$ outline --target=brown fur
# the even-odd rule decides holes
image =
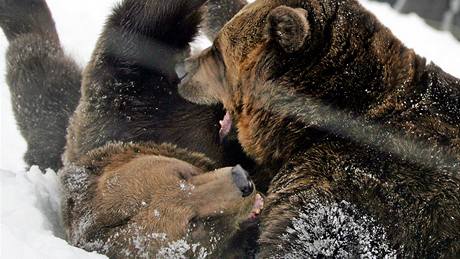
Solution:
[[[215,166],[210,160],[201,155],[169,145],[157,145],[153,143],[135,144],[128,144],[115,143],[93,151],[83,157],[80,162],[64,169],[62,178],[65,189],[64,223],[71,243],[91,251],[99,251],[113,258],[129,258],[150,257],[165,258],[181,255],[178,251],[168,249],[181,242],[191,246],[196,245],[196,250],[189,249],[184,255],[198,258],[202,253],[217,256],[225,249],[227,243],[242,222],[247,220],[255,200],[255,194],[243,199],[239,189],[233,182],[231,168],[224,168],[208,173]]]
[[[219,102],[231,113],[237,126],[240,142],[247,153],[272,172],[277,172],[270,185],[260,241],[262,256],[353,256],[452,257],[460,256],[460,185],[459,170],[460,81],[444,72],[433,64],[426,64],[425,60],[406,47],[355,0],[264,1],[260,0],[247,6],[222,29],[211,48],[188,62],[189,75],[179,89],[183,96],[194,102],[212,104]],[[344,225],[357,225],[363,227],[358,235],[355,228],[336,228],[336,223],[345,219]],[[363,236],[369,236],[368,243],[359,243]],[[325,235],[316,236],[319,230]],[[306,31],[306,35],[294,35]],[[323,212],[336,211],[331,215]]]
[[[182,1],[125,0],[115,7],[98,42],[91,60],[83,73],[82,94],[79,105],[72,118],[68,130],[66,151],[64,155],[64,167],[60,172],[64,188],[63,214],[67,233],[72,244],[90,251],[98,251],[112,258],[158,258],[218,256],[237,256],[245,253],[246,247],[232,246],[240,234],[240,224],[245,223],[244,228],[253,226],[247,220],[256,201],[253,185],[246,175],[237,181],[233,167],[222,167],[226,165],[233,166],[244,157],[235,140],[220,143],[218,121],[223,117],[222,108],[218,106],[211,107],[195,105],[179,97],[176,87],[178,80],[175,68],[189,52],[189,44],[197,32],[204,0]],[[250,188],[249,198],[243,191],[246,187]]]
[[[195,257],[224,255],[228,257],[245,254],[247,246],[241,245],[253,235],[254,221],[246,221],[254,203],[253,185],[241,167],[214,169],[247,161],[236,140],[227,137],[221,144],[218,121],[225,115],[221,106],[207,107],[193,104],[179,97],[176,87],[179,80],[174,69],[189,52],[189,44],[198,30],[204,0],[144,0],[125,0],[118,4],[109,18],[91,60],[83,73],[62,50],[52,17],[45,0],[0,0],[0,25],[10,42],[8,57],[8,78],[18,124],[29,145],[26,159],[28,164],[58,169],[62,167],[61,157],[64,150],[66,127],[68,132],[64,158],[64,166],[59,173],[62,180],[64,225],[70,243],[88,250],[101,252],[113,258],[165,257],[188,256]],[[216,17],[207,21],[208,32],[215,32],[242,7],[242,2],[210,0],[208,4],[208,17]],[[177,145],[159,144],[167,141]]]
[[[181,98],[177,92],[178,77],[174,68],[189,54],[189,44],[197,34],[203,10],[202,6],[206,1],[201,0],[187,1],[159,1],[147,0],[141,1],[125,0],[114,8],[98,41],[91,59],[83,72],[81,97],[77,108],[70,121],[64,158],[65,162],[72,162],[91,150],[102,146],[111,141],[134,142],[145,141],[155,141],[159,143],[173,143],[181,147],[206,154],[221,166],[232,165],[243,162],[244,157],[236,140],[229,140],[222,144],[219,138],[219,121],[225,114],[220,106],[208,107],[191,103]]]

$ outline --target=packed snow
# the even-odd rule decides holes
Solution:
[[[0,207],[1,213],[0,236],[0,258],[104,258],[104,256],[86,252],[80,249],[68,245],[64,238],[65,234],[59,222],[60,190],[56,175],[53,171],[49,170],[44,174],[36,167],[32,167],[29,172],[25,172],[22,157],[26,149],[25,142],[17,130],[11,106],[8,88],[4,80],[5,70],[5,61],[4,57],[8,44],[4,35],[0,32],[0,169],[1,191]],[[417,53],[436,63],[448,72],[459,77],[460,73],[460,59],[455,57],[460,57],[460,43],[453,38],[449,33],[436,31],[425,24],[423,20],[414,15],[402,15],[397,13],[386,4],[362,0],[361,2],[369,9],[386,25],[408,46],[415,49]],[[117,0],[82,0],[75,2],[56,0],[47,0],[52,12],[64,47],[82,66],[87,62],[110,9]],[[202,39],[193,46],[203,47],[209,43]],[[298,220],[304,220],[301,215]]]
[[[32,167],[28,173],[19,171],[14,173],[0,169],[1,191],[1,251],[0,258],[51,258],[55,259],[68,258],[106,258],[103,256],[89,253],[81,249],[70,246],[64,239],[63,229],[60,225],[59,205],[60,193],[57,176],[53,171],[49,170],[44,174],[36,167]]]

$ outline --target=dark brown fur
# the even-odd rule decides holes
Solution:
[[[81,75],[81,69],[74,60],[67,56],[61,46],[51,14],[44,0],[0,0],[0,26],[10,43],[6,57],[7,67],[6,79],[11,95],[14,113],[17,121],[18,127],[28,146],[24,159],[28,166],[37,165],[42,169],[51,168],[57,171],[62,165],[61,155],[64,151],[66,139],[65,137],[69,119],[78,104],[78,99],[80,95]]]
[[[260,239],[261,257],[274,256],[368,256],[437,257],[446,258],[460,256],[460,163],[459,127],[460,123],[460,82],[433,64],[426,64],[425,60],[406,47],[355,0],[339,0],[281,1],[257,1],[247,6],[221,30],[213,46],[188,64],[189,75],[180,89],[181,94],[191,101],[210,104],[221,102],[232,115],[237,126],[240,142],[247,153],[275,174],[270,186]]]
[[[0,1],[0,24],[10,41],[8,78],[17,110],[16,115],[20,127],[30,146],[28,152],[34,156],[26,162],[56,169],[61,167],[60,157],[64,148],[64,136],[70,114],[75,111],[68,129],[67,144],[63,167],[59,172],[62,180],[64,224],[70,243],[90,251],[98,251],[113,258],[168,257],[180,256],[199,257],[205,254],[216,257],[220,254],[240,257],[247,247],[235,246],[245,232],[238,232],[241,223],[247,219],[254,203],[255,192],[247,197],[242,196],[241,184],[249,186],[250,180],[245,176],[237,181],[233,178],[234,170],[230,167],[215,169],[227,165],[233,165],[245,158],[235,141],[229,140],[220,145],[218,120],[224,116],[221,106],[208,107],[192,104],[180,98],[176,88],[178,81],[174,68],[188,54],[190,42],[196,33],[201,19],[200,7],[204,1],[136,1],[126,0],[115,8],[99,41],[91,61],[84,72],[81,98],[79,90],[81,79],[80,70],[62,51],[51,15],[44,0]],[[171,142],[178,145],[160,144],[164,142]],[[188,250],[181,255],[180,248]]]
[[[174,143],[181,147],[208,154],[219,162],[224,160],[222,147],[219,143],[218,133],[219,129],[218,120],[224,116],[220,109],[194,105],[180,98],[175,87],[178,81],[174,66],[188,55],[189,43],[197,33],[201,17],[201,12],[189,13],[192,8],[200,8],[196,1],[185,4],[180,1],[146,1],[142,2],[127,0],[114,9],[98,42],[92,58],[84,71],[82,96],[78,107],[70,123],[65,160],[71,162],[92,149],[100,147],[109,141],[135,142],[148,141]],[[140,14],[138,9],[146,9]]]
[[[191,247],[184,255],[194,257],[206,254],[217,256],[222,254],[238,229],[240,224],[247,219],[254,203],[254,195],[244,199],[240,190],[233,181],[231,168],[222,168],[213,173],[205,173],[242,158],[236,142],[220,146],[218,121],[224,116],[220,107],[198,106],[182,99],[174,86],[179,82],[174,68],[188,55],[190,43],[197,32],[201,17],[201,5],[206,1],[152,1],[125,0],[114,9],[97,44],[91,60],[83,74],[82,94],[79,105],[70,123],[62,175],[67,196],[64,202],[64,214],[71,243],[91,251],[99,251],[114,258],[135,257],[170,257],[180,256],[180,249],[173,246],[182,244]],[[159,145],[150,143],[173,143],[179,147]],[[86,179],[82,190],[76,187],[82,179]],[[244,249],[229,249],[237,255]],[[191,152],[194,151],[206,154],[209,158]],[[162,215],[155,221],[155,213]],[[181,191],[181,185],[189,189]]]

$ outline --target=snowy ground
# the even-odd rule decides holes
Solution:
[[[4,56],[7,46],[6,38],[0,32],[0,179],[1,183],[0,206],[1,215],[0,234],[0,258],[82,258],[104,258],[99,255],[87,253],[79,249],[70,246],[62,239],[63,234],[58,222],[59,190],[55,174],[50,170],[45,176],[36,168],[32,168],[29,173],[24,172],[24,163],[21,158],[27,146],[16,128],[12,112],[8,88],[4,80],[5,68]],[[460,57],[460,44],[449,34],[436,31],[427,26],[422,20],[414,15],[401,15],[394,12],[388,5],[361,0],[365,5],[380,18],[383,23],[392,29],[396,36],[419,53],[438,64],[449,73],[460,77],[460,59],[454,57]],[[48,0],[51,9],[64,47],[83,66],[88,60],[104,21],[116,0],[81,0],[77,2],[73,2],[58,0]]]

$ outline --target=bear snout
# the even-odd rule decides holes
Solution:
[[[199,67],[199,62],[194,58],[189,58],[184,60],[184,62],[178,65],[176,65],[176,72],[181,81],[179,85],[180,86],[188,84],[191,79],[196,73]]]

